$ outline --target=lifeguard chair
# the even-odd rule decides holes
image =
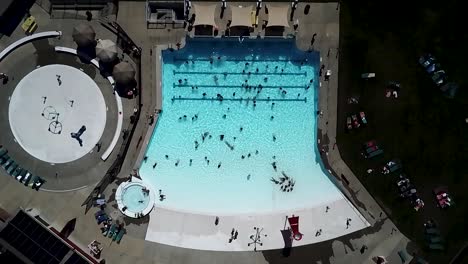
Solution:
[[[293,215],[292,217],[288,217],[288,221],[290,225],[290,229],[292,233],[292,238],[297,241],[301,240],[303,235],[303,234],[299,232],[299,217]]]

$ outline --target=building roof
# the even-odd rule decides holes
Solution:
[[[52,233],[32,217],[23,211],[19,211],[17,215],[12,219],[8,223],[0,232],[0,239],[2,243],[6,243],[12,247],[24,257],[36,264],[40,264],[44,263],[51,264],[67,263],[72,264],[90,263],[75,252],[62,240]]]
[[[15,0],[0,0],[0,17],[4,15],[4,14],[8,9],[14,1]]]

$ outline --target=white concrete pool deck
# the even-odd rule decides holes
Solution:
[[[299,230],[303,235],[301,240],[292,242],[292,247],[321,242],[335,238],[366,228],[370,225],[352,205],[344,198],[322,206],[297,211],[283,212],[272,212],[272,214],[220,216],[218,225],[215,225],[216,216],[186,213],[165,209],[158,206],[159,201],[156,202],[156,207],[150,214],[150,220],[146,236],[146,240],[173,246],[203,250],[226,251],[250,251],[254,250],[254,245],[247,246],[253,240],[249,237],[255,234],[254,227],[263,228],[261,239],[262,246],[257,245],[257,251],[263,250],[285,248],[285,243],[281,231],[289,228],[287,216],[299,216]],[[233,228],[238,231],[238,238],[229,243],[231,232]],[[347,218],[351,219],[349,228],[346,227]],[[317,231],[321,229],[321,235],[316,236]],[[325,212],[328,205],[329,211]]]

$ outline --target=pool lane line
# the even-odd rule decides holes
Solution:
[[[203,98],[179,97],[175,97],[170,100],[175,101],[256,101],[277,102],[281,102],[281,101],[285,102],[289,101],[294,102],[307,102],[307,97],[302,99],[274,99],[254,98],[256,99],[250,98],[223,98],[222,100],[215,97],[209,98]]]
[[[173,88],[179,87],[182,88],[188,87],[187,88],[191,87],[206,88],[243,88],[245,89],[246,87],[239,85],[199,85],[197,84],[193,85],[183,84],[179,84],[173,83]],[[261,89],[280,89],[278,88],[287,89],[306,89],[308,85],[300,86],[282,86],[278,85],[278,86],[267,85],[263,85],[262,84]],[[256,85],[249,84],[250,88],[248,89],[255,89],[253,88],[259,89],[258,84]]]
[[[304,59],[297,60],[279,59],[232,59],[228,59],[222,56],[221,60],[219,61],[226,62],[224,61],[235,62],[246,62],[251,63],[272,62],[297,62],[299,63],[304,62],[304,64],[308,64],[306,63],[309,62]],[[217,57],[215,58],[199,58],[195,59],[185,58],[173,58],[173,61],[187,62],[188,60],[190,63],[194,62],[211,61],[216,62],[214,61],[218,61]]]
[[[294,73],[282,72],[250,72],[250,75],[248,71],[244,72],[212,72],[192,71],[179,71],[173,70],[173,74],[175,75],[182,74],[202,74],[207,75],[211,74],[226,75],[247,75],[245,76],[254,75],[260,75],[264,76],[266,75],[270,75],[283,76],[281,75],[288,76],[286,75],[293,76],[306,76],[308,72],[298,72]]]

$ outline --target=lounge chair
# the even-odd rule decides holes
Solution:
[[[292,234],[292,237],[293,239],[298,241],[302,239],[303,234],[299,232],[299,217],[293,215],[292,217],[288,217],[288,222],[289,222]]]
[[[384,167],[383,168],[382,173],[384,174],[388,174],[392,172],[394,172],[402,168],[402,165],[400,160],[398,159],[393,159],[386,163]]]
[[[117,235],[116,240],[117,243],[120,244],[120,242],[124,235],[126,231],[125,228],[122,228]]]
[[[406,190],[409,188],[406,188],[404,192],[401,193],[401,197],[410,197],[417,194],[417,190],[414,188],[410,188],[412,189]]]
[[[379,149],[380,148],[376,145],[369,147],[365,149],[365,151],[368,155],[369,154]]]
[[[2,162],[2,167],[6,170],[12,163],[13,161],[14,163],[13,159],[12,159],[7,155],[5,155],[4,158],[5,158],[3,164]]]
[[[416,256],[415,259],[417,264],[429,264],[428,262],[419,256]]]
[[[446,249],[445,248],[442,244],[434,243],[430,243],[429,246],[430,249],[434,250],[438,250],[442,251]]]
[[[112,236],[113,236],[116,231],[117,227],[118,226],[114,223],[115,224],[112,224],[107,235],[110,239]]]
[[[348,130],[352,130],[352,122],[351,117],[347,117],[346,123],[347,127]]]
[[[23,180],[25,186],[28,186],[30,181],[32,178],[33,177],[31,173],[27,172],[22,180]]]
[[[3,165],[6,161],[10,159],[10,158],[8,154],[4,154],[1,158],[0,156],[0,163],[3,167]]]
[[[28,172],[27,170],[23,169],[22,170],[16,177],[15,176],[16,180],[19,180],[17,181],[22,182],[25,176]]]
[[[405,197],[405,195],[403,195],[407,192],[410,192],[407,196],[406,197],[408,197],[414,194],[416,194],[416,190],[414,185],[413,185],[408,182],[404,185],[400,185],[399,187],[400,195],[401,197]],[[410,190],[414,190],[414,193],[411,193],[410,191]]]
[[[119,236],[123,236],[123,235],[125,231],[126,230],[122,227],[124,226],[121,226],[118,231],[119,232],[115,232],[113,237],[112,238],[113,241],[116,241]]]
[[[119,225],[111,237],[113,241],[115,241],[118,234],[123,229],[122,225]]]
[[[38,176],[34,175],[33,175],[30,180],[28,184],[29,187],[32,187],[35,181],[37,180]]]
[[[101,232],[104,237],[107,237],[108,233],[110,229],[110,227],[108,226],[103,227],[101,228]]]
[[[12,162],[8,167],[6,170],[7,174],[11,176],[13,172],[19,165],[14,161],[12,161]]]
[[[364,143],[363,146],[365,148],[367,148],[372,147],[377,145],[376,141],[375,140],[371,140],[369,141]]]
[[[11,174],[11,176],[16,178],[23,170],[19,165]]]
[[[431,235],[440,235],[440,231],[436,228],[432,227],[431,228],[427,228],[425,231],[426,234]]]
[[[430,235],[426,235],[426,240],[430,243],[436,244],[437,243],[442,243],[443,241],[443,240],[440,236],[436,235],[432,236]]]
[[[402,179],[397,182],[397,186],[401,187],[404,186],[408,186],[410,182],[410,180],[406,178]]]
[[[426,68],[437,61],[436,60],[431,54],[427,54],[422,56],[421,56],[418,61],[419,61],[419,64],[425,68]]]
[[[47,181],[38,176],[33,176],[32,181],[29,185],[31,188],[37,191],[38,191],[41,186]]]
[[[444,186],[441,186],[434,189],[433,190],[437,203],[438,206],[443,209],[449,207],[453,205],[453,202],[449,194],[448,189],[448,188]]]
[[[402,263],[406,263],[406,262],[408,259],[409,258],[407,253],[405,252],[407,251],[398,251],[398,254]]]
[[[94,214],[96,219],[100,216],[106,213],[102,210],[100,210]]]
[[[360,114],[359,115],[361,119],[361,121],[363,124],[367,124],[367,120],[364,112],[362,111],[358,113]]]
[[[2,147],[0,149],[0,157],[3,157],[8,151],[8,150]]]
[[[106,215],[108,214],[105,214],[100,216],[97,218],[97,223],[98,225],[105,221],[107,221],[111,219]]]
[[[368,158],[372,158],[379,155],[383,154],[385,152],[381,149],[377,149],[377,150],[370,153],[365,157]]]
[[[366,79],[375,78],[376,76],[376,74],[374,73],[363,73],[362,75],[361,73],[361,77],[362,79]]]
[[[352,119],[353,127],[358,128],[360,127],[360,123],[359,123],[356,115],[352,115],[351,118]]]
[[[402,168],[402,166],[400,162],[396,160],[394,161],[395,163],[393,165],[389,166],[389,168],[390,172],[394,172]]]
[[[98,199],[94,202],[94,206],[100,206],[105,204],[106,202],[106,200],[104,199]]]

